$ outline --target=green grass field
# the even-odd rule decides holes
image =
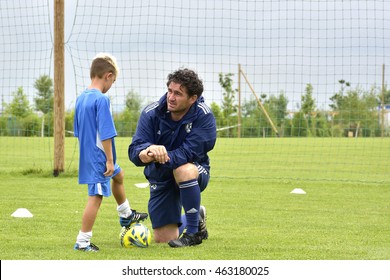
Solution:
[[[202,204],[207,207],[208,218],[207,222],[210,237],[200,246],[172,250],[167,244],[152,243],[147,249],[125,249],[120,247],[119,236],[120,228],[113,196],[104,200],[95,225],[93,240],[102,250],[96,254],[86,254],[72,250],[81,223],[81,219],[87,196],[85,187],[77,184],[77,149],[73,138],[67,139],[66,158],[66,172],[55,178],[51,176],[52,160],[46,154],[51,154],[50,141],[37,138],[0,138],[1,149],[0,172],[0,217],[0,259],[5,260],[127,260],[281,260],[390,260],[390,203],[390,183],[382,175],[389,167],[377,162],[378,157],[372,157],[374,164],[354,164],[352,173],[348,166],[338,172],[330,172],[326,167],[333,162],[331,169],[340,162],[337,157],[341,148],[331,151],[320,149],[315,144],[325,140],[310,140],[300,146],[311,159],[298,158],[290,168],[283,167],[286,162],[271,160],[277,153],[288,159],[292,152],[287,148],[298,143],[300,139],[282,139],[283,145],[274,144],[280,139],[264,139],[257,150],[239,152],[241,143],[231,139],[218,139],[217,145],[211,155],[213,165],[211,182],[202,196]],[[126,191],[134,209],[147,210],[148,190],[134,187],[134,183],[145,182],[141,168],[136,168],[128,161],[126,152],[129,140],[119,138],[117,142],[119,163],[125,171]],[[34,218],[15,218],[10,215],[18,208],[27,208],[34,214]],[[351,161],[356,161],[356,150],[367,151],[367,140],[353,143],[354,157]],[[378,140],[376,151],[388,146],[389,140]],[[322,174],[319,167],[310,171],[309,166],[321,167],[320,161],[329,153],[330,157],[325,159]],[[301,188],[306,191],[306,195],[290,194],[294,188]],[[259,164],[254,168],[244,169],[250,165],[241,166],[247,161]],[[305,167],[299,169],[296,165],[300,160]],[[388,160],[389,150],[384,153]],[[256,167],[260,173],[253,174]],[[372,166],[373,170],[369,170],[366,166]],[[231,172],[234,167],[238,172]],[[145,222],[150,228],[150,221]],[[257,162],[258,156],[263,159]]]

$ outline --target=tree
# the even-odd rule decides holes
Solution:
[[[248,137],[263,137],[268,136],[276,134],[275,133],[267,117],[262,109],[259,104],[257,100],[253,99],[249,101],[245,102],[243,106],[244,124],[243,134]],[[261,101],[265,110],[272,121],[274,123],[278,126],[282,126],[284,122],[285,116],[287,113],[287,104],[288,102],[284,95],[281,93],[278,97],[271,95],[268,100],[266,94],[261,94]]]
[[[5,112],[18,118],[23,118],[27,116],[32,113],[32,110],[29,104],[29,102],[27,96],[24,92],[23,87],[19,87],[17,91],[12,93],[13,97],[14,97],[10,104],[6,105]]]
[[[46,114],[52,111],[53,111],[54,97],[53,81],[52,80],[48,75],[42,75],[36,80],[34,84],[34,88],[38,91],[37,96],[34,100],[35,102],[35,106],[36,110],[40,111],[44,114]]]
[[[389,105],[390,103],[390,90],[387,89],[387,85],[386,84],[383,90],[384,96],[384,103],[385,105]],[[381,95],[379,99],[382,100],[382,96]]]
[[[376,136],[380,136],[381,134],[380,122],[378,120],[381,113],[378,109],[378,104],[380,104],[378,97],[380,93],[377,95],[374,87],[373,86],[369,92],[363,92],[361,100],[362,106],[364,109],[361,118],[360,125],[363,138],[364,137]]]
[[[348,81],[346,84],[345,80],[341,79],[340,81],[339,79],[340,88],[338,92],[333,95],[330,99],[333,103],[328,106],[333,110],[332,115],[332,136],[339,136],[341,130],[341,134],[344,126],[343,121],[344,118],[343,113],[344,115],[343,109],[345,108],[344,103],[345,99],[344,92],[347,85],[349,88],[350,84]],[[345,83],[346,85],[345,87],[344,85]]]
[[[322,137],[329,137],[331,134],[329,128],[329,123],[328,121],[326,112],[322,111],[317,111],[315,118],[313,120],[314,124],[313,125],[315,128],[315,136]]]
[[[282,127],[284,123],[286,115],[287,115],[287,108],[288,100],[282,91],[279,95],[280,96],[275,96],[271,95],[268,102],[265,103],[269,103],[271,112],[274,112],[271,114],[276,116],[276,124],[278,127]]]
[[[73,136],[74,128],[74,118],[75,110],[73,107],[72,109],[65,112],[65,135],[68,136]]]
[[[369,91],[364,90],[358,86],[354,89],[350,88],[344,92],[344,85],[343,80],[340,80],[341,90],[330,99],[335,102],[329,106],[335,110],[335,113],[333,119],[333,125],[340,130],[343,135],[346,136],[351,132],[355,135],[359,135],[367,137],[376,135],[379,133],[378,110],[379,99],[374,87]],[[346,86],[350,86],[349,82]]]
[[[315,127],[312,126],[315,124],[312,120],[312,116],[315,111],[315,101],[312,96],[313,90],[313,86],[309,83],[308,85],[307,83],[305,90],[305,94],[301,96],[301,100],[302,104],[301,107],[301,111],[303,114],[306,120],[307,126],[307,131],[312,133],[312,135],[316,135],[315,131]]]
[[[300,111],[295,114],[292,120],[291,136],[298,137],[304,137],[308,136],[307,131],[307,123],[305,119],[304,113],[301,111]]]
[[[133,90],[132,90],[130,91],[129,91],[126,97],[126,103],[125,101],[126,107],[130,112],[140,113],[141,108],[142,100],[138,94]]]
[[[114,116],[115,123],[117,130],[119,136],[124,136],[128,137],[133,135],[135,132],[136,126],[141,112],[142,100],[138,94],[134,90],[130,90],[126,96],[125,102],[126,106],[124,110],[120,113]]]
[[[259,106],[256,100],[254,99],[249,100],[251,101],[246,101],[242,106],[242,113],[244,118],[247,118],[252,116],[254,112],[254,111],[259,109]]]
[[[237,118],[237,105],[234,104],[235,100],[235,92],[237,92],[237,89],[233,89],[233,81],[231,77],[235,75],[231,73],[225,74],[219,73],[219,82],[223,90],[223,97],[221,109],[222,109],[222,126],[225,127],[236,125],[238,121]],[[231,128],[223,131],[226,131],[222,134],[226,134],[226,136],[233,136],[237,133],[237,129]]]
[[[334,111],[338,111],[342,105],[343,100],[344,96],[344,92],[346,88],[346,87],[350,87],[350,83],[349,82],[345,82],[345,80],[341,79],[343,80],[339,80],[340,88],[339,92],[338,92],[331,97],[330,100],[334,103],[329,105]],[[345,83],[345,87],[344,85]]]
[[[220,73],[219,74],[219,82],[222,87],[224,91],[223,92],[222,111],[225,118],[228,118],[237,113],[237,105],[234,105],[235,97],[235,92],[237,92],[237,89],[233,89],[233,81],[231,77],[235,75],[231,73],[226,74]]]
[[[210,105],[211,111],[212,111],[214,116],[216,120],[217,128],[222,126],[222,114],[220,106],[215,102],[213,101]]]
[[[310,116],[315,110],[315,101],[312,96],[313,91],[313,87],[311,84],[307,84],[305,89],[305,93],[306,94],[302,95],[301,100],[302,101],[301,110],[306,116]]]

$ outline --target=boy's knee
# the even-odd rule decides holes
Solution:
[[[115,183],[123,183],[124,177],[124,172],[122,169],[117,175],[112,178]]]

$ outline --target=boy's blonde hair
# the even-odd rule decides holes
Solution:
[[[107,53],[100,53],[95,56],[95,57],[92,62],[90,70],[90,78],[92,79],[96,77],[101,78],[103,78],[104,74],[110,72],[114,74],[116,78],[117,77],[119,73],[119,69],[117,65],[116,58],[113,56]]]

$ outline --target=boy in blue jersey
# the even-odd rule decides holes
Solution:
[[[124,186],[124,172],[116,162],[116,154],[114,138],[117,134],[112,117],[110,105],[110,99],[105,94],[111,87],[115,81],[119,71],[115,58],[108,54],[101,53],[94,58],[91,65],[90,71],[91,85],[76,99],[76,104],[74,120],[74,136],[78,137],[80,154],[79,165],[79,184],[88,184],[88,200],[83,215],[81,229],[77,237],[74,249],[82,251],[99,251],[98,247],[90,242],[92,235],[92,229],[103,198],[111,195],[111,191],[118,205],[117,209],[119,216],[120,225],[127,227],[134,222],[146,219],[149,214],[136,212],[130,208],[130,204],[126,197]],[[112,184],[110,189],[110,182],[112,178]]]
[[[144,174],[150,185],[150,196],[148,207],[156,242],[167,242],[172,247],[183,247],[201,244],[203,240],[209,238],[205,222],[206,218],[205,207],[200,205],[201,199],[201,193],[207,186],[210,176],[210,169],[208,152],[213,149],[216,141],[216,126],[215,119],[211,110],[204,102],[203,94],[203,84],[196,73],[189,69],[180,69],[168,75],[167,87],[169,91],[161,97],[159,101],[151,104],[144,109],[140,117],[135,134],[129,147],[128,154],[130,160],[137,166],[144,166]],[[182,207],[185,211],[182,217]]]

